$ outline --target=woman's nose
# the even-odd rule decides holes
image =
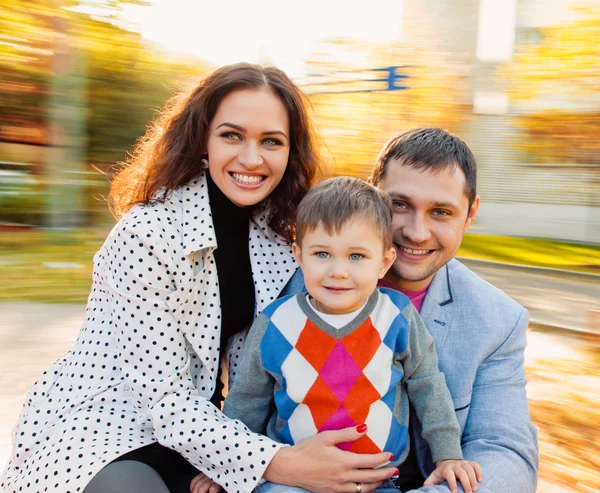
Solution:
[[[260,147],[252,142],[248,142],[244,147],[240,153],[239,158],[240,163],[247,167],[256,167],[261,165],[263,161]]]

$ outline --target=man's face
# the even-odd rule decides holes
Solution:
[[[420,290],[428,285],[436,272],[454,256],[460,247],[464,233],[470,228],[479,207],[479,196],[469,210],[464,173],[458,168],[449,166],[436,173],[403,165],[397,160],[391,160],[388,164],[386,174],[376,187],[389,194],[393,203],[393,218],[394,244],[396,251],[396,260],[386,276],[386,280],[405,290]]]

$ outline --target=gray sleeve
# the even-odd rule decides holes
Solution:
[[[422,437],[429,445],[434,463],[446,459],[463,459],[460,440],[460,430],[455,413],[452,399],[446,384],[444,375],[438,368],[438,362],[434,341],[420,316],[412,304],[408,304],[402,311],[409,324],[408,344],[406,350],[400,356],[404,374],[403,382],[406,386],[408,396],[422,425]]]
[[[245,341],[237,371],[236,377],[224,401],[223,413],[229,418],[241,420],[251,431],[265,435],[267,425],[274,403],[273,389],[275,381],[269,373],[263,368],[260,350],[261,342],[269,322],[267,317],[261,314],[257,318],[250,329]]]

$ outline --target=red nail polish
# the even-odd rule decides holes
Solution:
[[[361,424],[356,427],[357,432],[362,433],[367,430],[367,425],[365,424]]]
[[[393,461],[394,460],[394,456],[392,453],[389,458],[390,461]]]
[[[394,476],[398,476],[400,473],[398,468],[396,468],[394,474]]]

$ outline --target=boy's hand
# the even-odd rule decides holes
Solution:
[[[458,492],[456,479],[460,480],[465,493],[472,493],[478,491],[478,482],[482,482],[482,470],[479,464],[473,461],[459,460],[444,460],[436,463],[436,468],[426,480],[423,486],[437,485],[447,480],[450,490],[454,493]]]
[[[190,484],[190,493],[219,493],[221,490],[221,486],[217,483],[213,481],[203,473],[199,473],[198,475],[193,478]]]

